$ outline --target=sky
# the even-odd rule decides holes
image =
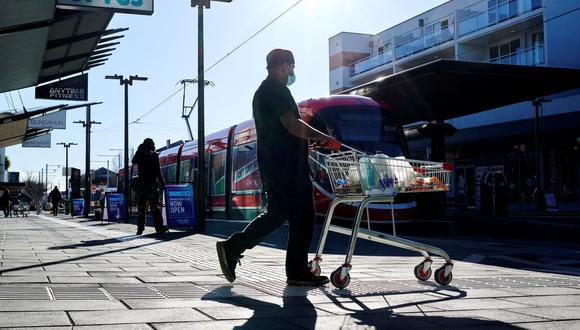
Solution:
[[[91,169],[106,167],[108,159],[112,170],[117,168],[117,152],[108,149],[123,149],[124,92],[118,81],[104,79],[105,75],[117,74],[147,76],[148,81],[136,81],[129,89],[129,122],[140,119],[140,123],[129,125],[129,146],[134,149],[147,137],[153,138],[159,148],[168,141],[188,140],[186,125],[182,117],[182,92],[178,93],[149,114],[143,116],[180,88],[178,80],[197,78],[197,9],[190,7],[190,0],[156,0],[152,16],[116,14],[107,28],[129,28],[105,65],[89,70],[89,102],[104,102],[92,108],[92,119],[103,123],[92,127],[91,142]],[[328,39],[340,32],[353,32],[375,34],[445,2],[447,0],[302,0],[298,5],[205,74],[205,78],[216,85],[205,89],[205,131],[207,135],[251,118],[251,103],[254,92],[266,75],[265,62],[266,53],[275,48],[290,49],[295,55],[297,81],[290,89],[296,101],[329,95]],[[230,3],[212,2],[210,10],[204,10],[204,28],[205,68],[209,67],[299,0],[234,0]],[[21,178],[31,175],[37,179],[42,168],[49,163],[49,183],[62,186],[64,179],[55,165],[65,166],[65,149],[58,142],[74,142],[79,144],[69,149],[69,166],[85,170],[85,129],[72,121],[85,120],[85,109],[67,111],[67,129],[52,131],[52,148],[23,148],[19,145],[8,147],[5,154],[11,159],[11,171],[19,171]],[[59,104],[64,102],[34,99],[34,87],[20,90],[25,108],[44,107]],[[197,86],[188,85],[186,104],[192,104],[197,94]],[[197,108],[190,118],[193,133],[197,136]],[[0,110],[10,110],[3,96],[0,100]],[[17,91],[12,91],[15,104],[20,105]],[[69,102],[70,106],[84,102]]]

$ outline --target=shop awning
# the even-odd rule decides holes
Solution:
[[[32,86],[84,71],[103,64],[111,53],[118,42],[110,42],[122,37],[112,35],[128,29],[106,29],[113,15],[113,12],[91,11],[80,11],[56,9],[54,0],[19,0],[17,1],[0,1],[0,93]]]
[[[580,88],[580,70],[575,69],[482,63],[448,60],[437,60],[342,92],[342,94],[351,94],[367,96],[385,103],[392,111],[402,125],[422,121],[430,121],[451,119],[525,101],[531,101],[537,98]]]

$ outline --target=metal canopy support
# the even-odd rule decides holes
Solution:
[[[70,37],[52,40],[47,42],[46,50],[50,49],[68,45],[72,43],[89,39],[97,37],[101,37],[121,32],[129,30],[126,28],[120,28],[118,29],[113,29],[88,33],[74,36]],[[122,36],[116,36],[115,39],[124,37]],[[101,39],[100,43],[101,42],[105,42],[105,39]],[[111,38],[106,38],[111,40]]]

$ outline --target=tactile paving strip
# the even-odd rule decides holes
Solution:
[[[51,300],[51,297],[47,287],[0,287],[0,300]]]
[[[142,286],[107,286],[102,288],[114,298],[118,300],[129,299],[165,299],[165,297],[156,290],[154,288]]]
[[[51,289],[55,300],[111,300],[100,288],[96,287],[55,287]]]

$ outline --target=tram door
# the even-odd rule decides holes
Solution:
[[[458,166],[455,171],[456,178],[455,183],[456,198],[458,206],[461,206],[465,208],[475,208],[476,206],[475,171],[473,166]]]

